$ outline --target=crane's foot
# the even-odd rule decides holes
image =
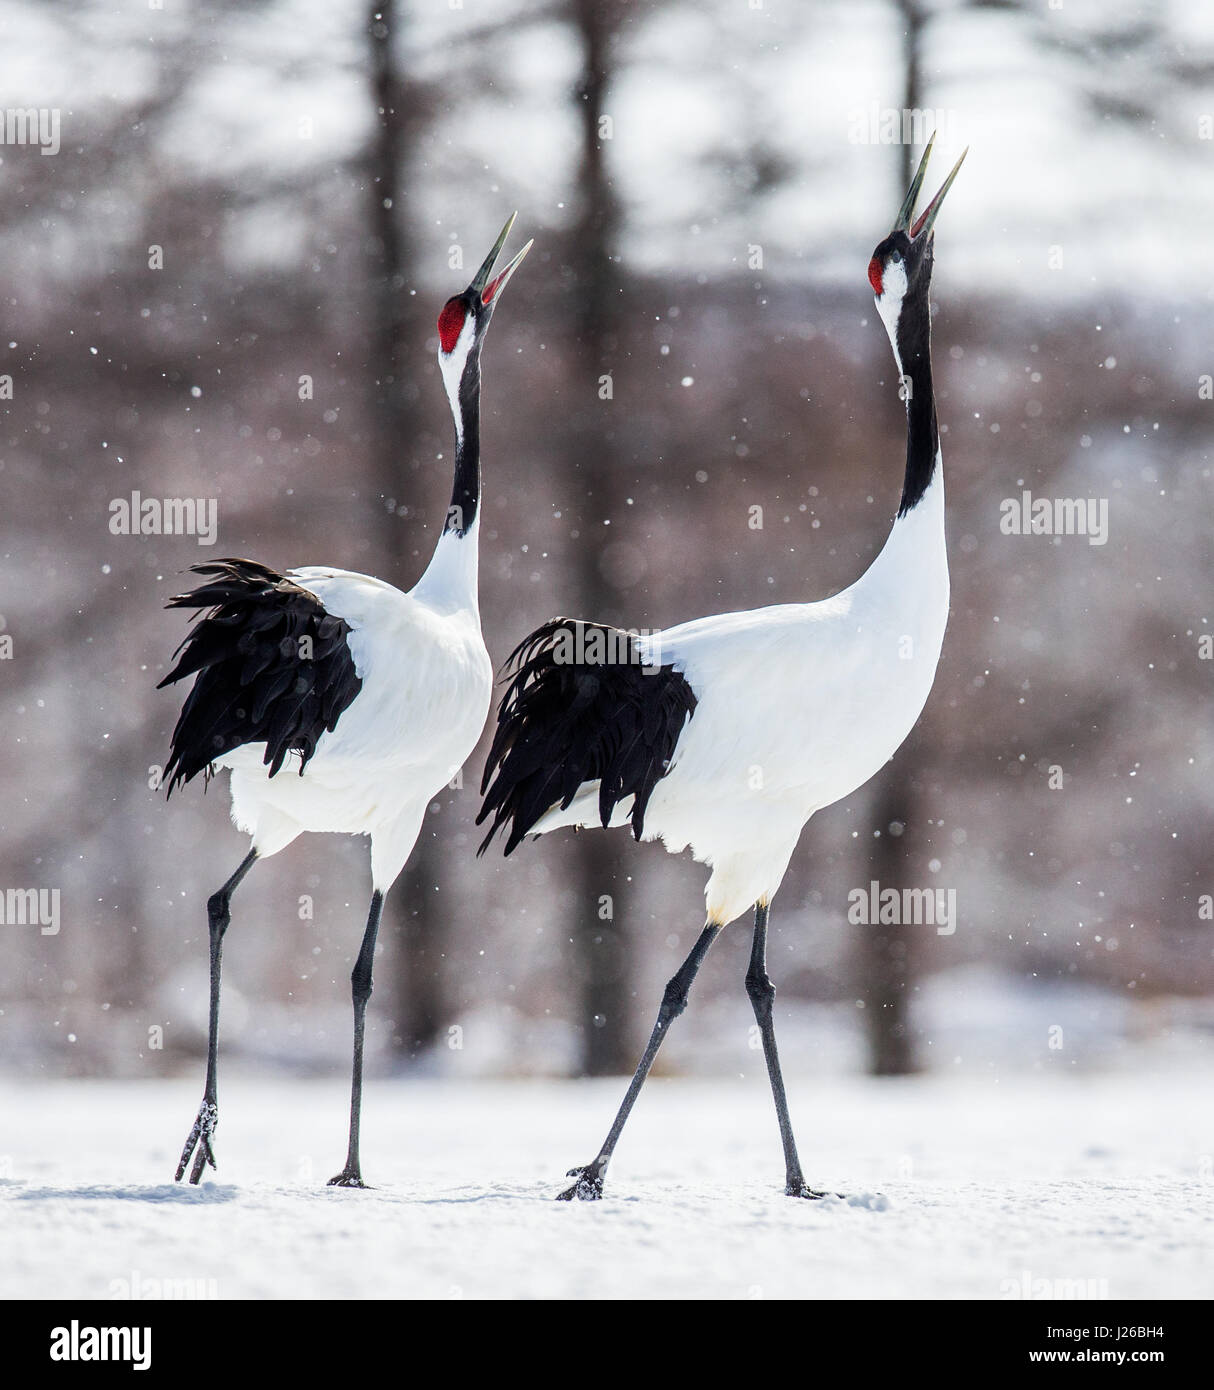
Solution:
[[[329,1179],[327,1185],[333,1186],[362,1189],[367,1189],[367,1185],[362,1179],[359,1170],[344,1169],[341,1173]]]
[[[823,1199],[833,1196],[843,1199],[844,1194],[816,1190],[811,1188],[802,1180],[791,1180],[786,1186],[786,1195],[813,1200]]]
[[[594,1163],[581,1167],[576,1167],[568,1171],[567,1175],[579,1179],[573,1185],[559,1194],[555,1200],[571,1201],[575,1198],[584,1201],[594,1201],[601,1200],[603,1195],[604,1171]]]
[[[214,1154],[213,1140],[218,1118],[217,1103],[204,1098],[182,1152],[175,1176],[176,1182],[181,1180],[193,1156],[193,1166],[188,1180],[192,1184],[197,1185],[207,1164],[217,1170]]]

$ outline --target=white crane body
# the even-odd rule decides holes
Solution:
[[[409,593],[365,574],[320,565],[279,572],[252,560],[228,559],[193,567],[210,579],[168,606],[195,609],[197,618],[161,686],[195,676],[174,730],[166,774],[168,792],[198,776],[230,769],[232,821],[252,839],[247,857],[208,903],[211,968],[210,1034],[204,1098],[175,1174],[197,1184],[206,1165],[215,1166],[213,1138],[217,1122],[217,1041],[222,941],[230,922],[230,897],[256,861],[277,854],[304,832],[360,834],[370,838],[373,893],[366,927],[351,977],[354,1012],[354,1045],[349,1141],[346,1165],[330,1184],[361,1188],[359,1137],[365,1010],[372,991],[372,968],[383,900],[413,851],[431,798],[453,780],[480,736],[491,698],[492,668],[482,636],[478,600],[480,349],[499,294],[531,246],[527,244],[495,277],[491,274],[514,220],[512,215],[468,288],[446,302],[438,319],[440,369],[457,430],[453,489],[442,532],[425,573]]]
[[[943,485],[939,470],[920,504],[897,522],[883,550],[860,580],[831,598],[808,604],[787,604],[702,618],[635,639],[649,666],[670,665],[686,678],[698,703],[683,727],[665,776],[657,783],[645,811],[643,840],[661,839],[673,854],[689,849],[697,860],[713,867],[706,889],[708,920],[725,925],[776,894],[804,825],[815,812],[847,796],[877,772],[897,751],[923,710],[934,679],[948,615],[949,583],[945,550]],[[598,826],[598,782],[590,782],[569,807],[550,810],[532,829],[541,834],[563,826]],[[609,824],[626,825],[634,798],[618,802]]]
[[[301,774],[299,753],[292,753],[277,775],[267,775],[265,742],[242,745],[216,760],[216,767],[231,768],[232,819],[237,828],[250,835],[259,858],[274,854],[303,832],[349,833],[371,836],[373,887],[386,892],[411,854],[429,801],[455,777],[480,737],[491,699],[492,667],[482,636],[475,596],[476,523],[467,537],[444,536],[439,550],[467,552],[462,556],[443,554],[440,568],[466,580],[463,584],[437,583],[429,573],[409,594],[367,575],[326,567],[302,567],[285,575],[351,627],[346,640],[362,689],[331,731],[323,732]]]
[[[895,754],[924,709],[940,657],[949,608],[942,466],[931,371],[929,290],[933,257],[933,222],[961,161],[917,221],[911,221],[931,148],[930,141],[890,234],[875,249],[867,272],[892,349],[907,413],[907,451],[901,504],[886,543],[862,578],[829,599],[710,616],[640,637],[562,616],[531,632],[515,650],[482,785],[485,798],[477,822],[491,822],[481,852],[503,830],[507,856],[527,837],[567,827],[630,827],[637,840],[656,840],[709,866],[705,928],[664,994],[657,1022],[608,1137],[592,1162],[569,1173],[578,1180],[560,1198],[597,1200],[615,1145],[671,1022],[684,1010],[691,984],[717,933],[753,906],[755,922],[747,989],[758,1021],[784,1149],[788,1194],[819,1197],[802,1179],[771,1022],[774,988],[766,969],[768,911],[807,820],[865,783]]]

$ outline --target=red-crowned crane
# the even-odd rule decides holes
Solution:
[[[210,958],[209,1044],[204,1096],[175,1173],[180,1181],[192,1159],[191,1184],[215,1161],[218,1023],[222,942],[230,920],[230,898],[255,862],[281,851],[305,830],[369,836],[373,891],[365,931],[351,976],[354,1016],[352,1092],[347,1160],[330,1185],[362,1187],[359,1146],[365,1012],[372,989],[372,964],[384,898],[410,856],[430,800],[455,774],[480,737],[491,699],[492,668],[482,637],[478,603],[478,546],[480,493],[480,352],[500,293],[531,246],[531,241],[495,276],[494,266],[514,222],[513,214],[468,288],[445,303],[438,321],[440,369],[455,421],[454,484],[443,531],[425,573],[408,593],[367,575],[321,566],[278,572],[250,560],[228,559],[192,568],[211,579],[167,605],[206,611],[179,648],[179,659],[160,686],[197,674],[175,727],[166,775],[168,789],[221,768],[231,769],[232,821],[253,839],[248,855],[208,903]]]
[[[606,1140],[591,1163],[569,1171],[576,1180],[560,1198],[598,1199],[615,1146],[667,1031],[686,1006],[689,989],[709,948],[725,925],[754,907],[754,933],[746,985],[760,1032],[783,1145],[788,1195],[819,1197],[804,1181],[788,1111],[773,1027],[774,988],[765,966],[768,912],[804,826],[814,813],[846,796],[876,773],[901,745],[925,706],[937,666],[950,605],[941,460],[931,372],[929,294],[933,257],[933,224],[961,160],[917,221],[911,221],[931,149],[929,142],[891,233],[876,247],[867,271],[897,363],[908,419],[904,483],[896,520],[881,552],[858,582],[829,599],[711,616],[644,637],[580,620],[556,618],[528,636],[515,651],[485,772],[480,822],[492,818],[481,852],[501,829],[508,855],[526,835],[573,827],[630,825],[636,840],[661,839],[674,854],[688,848],[709,867],[706,925],[686,960],[667,985],[652,1034]]]

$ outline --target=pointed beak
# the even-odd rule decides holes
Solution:
[[[533,245],[530,240],[496,277],[491,278],[495,263],[506,241],[518,213],[512,213],[488,255],[468,288],[480,294],[482,304],[489,305],[500,292]]]
[[[936,138],[934,132],[924,152],[917,170],[892,230],[903,230],[913,239],[930,232],[944,199],[959,171],[968,151],[968,146],[957,161],[941,188],[912,226],[914,210],[925,176],[927,164]]]

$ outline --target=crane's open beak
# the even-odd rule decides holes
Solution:
[[[952,184],[968,152],[968,148],[963,152],[944,183],[912,227],[914,210],[925,176],[927,164],[934,144],[935,132],[930,138],[908,192],[897,217],[893,230],[903,230],[913,239],[930,232],[944,199]]]
[[[510,232],[518,213],[511,214],[490,252],[468,288],[478,293],[483,304],[489,305],[500,292],[530,249],[534,241],[529,241],[495,278],[490,279],[495,263]]]

